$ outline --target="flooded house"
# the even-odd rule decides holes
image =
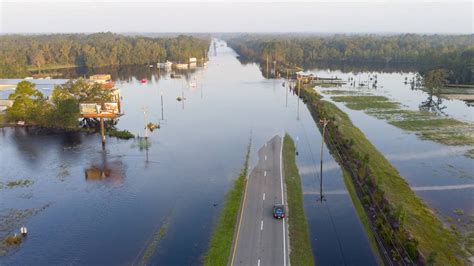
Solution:
[[[196,68],[197,66],[197,59],[195,57],[191,57],[190,59],[189,57],[189,68]]]
[[[188,69],[188,64],[186,63],[175,63],[174,66],[176,69]]]
[[[173,69],[172,68],[173,63],[167,60],[166,62],[162,63],[157,63],[157,68],[162,69],[169,70]]]

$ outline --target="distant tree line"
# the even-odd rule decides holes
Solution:
[[[64,34],[42,35],[8,35],[0,36],[0,77],[23,77],[29,74],[28,70],[32,68],[39,69],[64,66],[81,66],[92,67],[145,64],[168,60],[178,62],[188,62],[190,57],[202,58],[206,56],[211,39],[185,36],[154,38],[135,36],[126,36],[110,33],[96,33],[94,34]]]
[[[391,35],[369,35],[295,36],[279,35],[248,35],[234,36],[227,39],[229,44],[239,55],[242,61],[254,61],[265,64],[268,57],[271,66],[274,61],[287,66],[296,65],[305,67],[313,65],[319,61],[326,61],[356,63],[371,63],[417,64],[419,71],[423,73],[432,69],[447,69],[447,79],[452,83],[473,83],[474,48],[473,39],[474,35],[423,35],[413,34]]]

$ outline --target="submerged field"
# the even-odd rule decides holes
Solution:
[[[336,102],[343,102],[349,108],[355,110],[362,110],[371,115],[380,119],[385,119],[391,124],[397,127],[405,130],[414,132],[423,139],[431,140],[437,142],[448,145],[474,145],[474,124],[459,121],[455,119],[442,116],[430,112],[406,110],[400,103],[391,101],[386,97],[382,96],[353,94],[348,95],[343,91],[340,92],[345,95],[331,96],[331,99]],[[466,156],[470,155],[467,152]]]
[[[332,103],[326,101],[320,100],[320,95],[314,91],[312,87],[307,87],[302,90],[302,97],[306,100],[308,107],[313,114],[315,121],[319,121],[318,114],[323,113],[330,114],[332,125],[348,142],[354,153],[367,158],[368,168],[374,175],[376,183],[383,193],[384,197],[392,208],[403,210],[405,219],[404,227],[418,244],[418,248],[425,260],[429,260],[432,256],[438,265],[455,265],[463,263],[464,252],[461,246],[461,239],[457,236],[451,230],[446,228],[434,213],[411,189],[406,181],[390,163],[372,144],[358,128],[354,126],[348,116]],[[363,101],[361,96],[351,96],[339,97],[332,100],[350,102],[357,105],[363,110],[362,106],[364,101],[371,101],[379,103],[389,102],[387,98],[378,96],[372,98],[365,95]],[[385,110],[393,110],[391,107]],[[367,104],[373,106],[373,103]],[[397,103],[390,103],[394,105]]]

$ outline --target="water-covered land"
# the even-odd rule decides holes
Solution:
[[[171,79],[169,74],[147,66],[64,70],[64,77],[73,78],[94,73],[111,73],[122,94],[124,115],[117,124],[118,129],[128,130],[137,136],[144,136],[144,107],[148,110],[147,121],[161,124],[161,128],[153,132],[146,143],[139,139],[123,140],[108,137],[105,151],[101,148],[99,135],[79,132],[44,134],[21,128],[0,128],[1,165],[0,178],[0,215],[4,225],[0,231],[2,237],[17,231],[21,225],[27,225],[30,233],[20,246],[9,250],[0,260],[1,264],[34,263],[137,263],[146,255],[147,261],[157,264],[200,264],[226,195],[240,170],[248,141],[252,138],[250,161],[254,165],[256,149],[273,136],[288,133],[293,137],[298,153],[296,160],[302,180],[305,213],[309,224],[311,244],[317,264],[375,264],[376,258],[347,190],[340,167],[325,148],[323,191],[327,200],[319,203],[319,154],[321,136],[310,114],[302,102],[282,85],[283,80],[266,80],[256,64],[242,65],[236,58],[237,54],[222,42],[217,42],[216,49],[211,45],[208,67],[186,72],[182,79]],[[361,89],[348,85],[336,88],[315,88],[329,99],[333,96],[378,96],[377,108],[388,106],[396,111],[398,116],[381,117],[382,112],[373,110],[373,106],[347,105],[348,101],[336,101],[337,106],[343,110],[409,183],[410,187],[423,199],[446,224],[455,224],[460,231],[467,230],[474,214],[472,160],[465,155],[473,146],[456,145],[425,138],[420,132],[394,125],[393,119],[420,111],[421,106],[429,106],[429,118],[453,119],[472,125],[472,108],[463,101],[439,98],[422,90],[414,90],[404,81],[413,77],[413,72],[392,73],[380,72],[350,72],[314,70],[317,75],[369,81],[369,76],[377,75],[378,87]],[[149,252],[150,242],[157,247]],[[141,79],[147,79],[149,83],[141,84]],[[166,233],[159,233],[165,224]],[[177,102],[177,96],[186,100]],[[163,113],[161,104],[163,94]]]

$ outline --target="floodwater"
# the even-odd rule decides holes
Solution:
[[[191,72],[183,79],[172,79],[152,68],[136,74],[131,71],[114,76],[117,86],[122,90],[124,115],[118,123],[118,129],[125,129],[143,137],[146,111],[146,122],[160,123],[162,128],[150,133],[148,150],[139,140],[122,140],[107,138],[106,149],[102,150],[99,135],[76,133],[48,135],[29,132],[23,129],[4,128],[0,130],[0,182],[29,178],[35,182],[29,187],[7,188],[0,189],[0,215],[5,215],[11,208],[20,209],[47,207],[35,215],[24,219],[14,230],[23,224],[29,228],[29,235],[19,248],[0,259],[0,264],[129,264],[139,262],[154,234],[165,221],[169,222],[166,233],[151,256],[150,263],[157,265],[197,265],[201,263],[225,196],[242,166],[247,145],[252,139],[251,164],[255,165],[257,151],[263,144],[275,135],[287,132],[295,139],[299,153],[297,161],[302,177],[305,209],[309,224],[314,255],[318,264],[348,264],[371,265],[376,263],[366,235],[345,188],[340,169],[325,147],[324,156],[324,194],[327,190],[326,201],[318,202],[320,134],[306,107],[293,95],[282,87],[282,80],[265,80],[256,64],[241,65],[237,59],[235,52],[224,45],[218,45],[217,51],[211,50],[208,67]],[[186,101],[178,102],[176,98],[184,95]],[[144,85],[139,82],[145,77],[150,81]],[[160,96],[163,95],[163,117]]]
[[[362,130],[368,138],[385,156],[397,169],[419,196],[446,221],[452,220],[462,231],[466,230],[466,226],[474,214],[474,160],[464,156],[465,151],[474,147],[470,146],[451,146],[421,139],[414,133],[403,130],[391,125],[385,120],[376,118],[361,111],[348,109],[343,103],[334,103],[348,114],[354,124]],[[357,81],[366,81],[377,75],[378,89],[352,89],[367,93],[385,96],[391,100],[402,103],[404,109],[413,110],[419,110],[428,103],[432,103],[432,111],[441,116],[450,117],[470,123],[474,123],[474,107],[461,100],[449,100],[437,97],[422,90],[412,90],[410,84],[405,84],[405,78],[409,81],[415,74],[411,72],[366,72],[362,73],[320,70],[316,69],[311,72],[324,77],[338,77],[346,80],[351,76]],[[457,215],[455,209],[460,209],[464,211],[464,215]],[[350,85],[339,87],[343,90],[347,89]]]

